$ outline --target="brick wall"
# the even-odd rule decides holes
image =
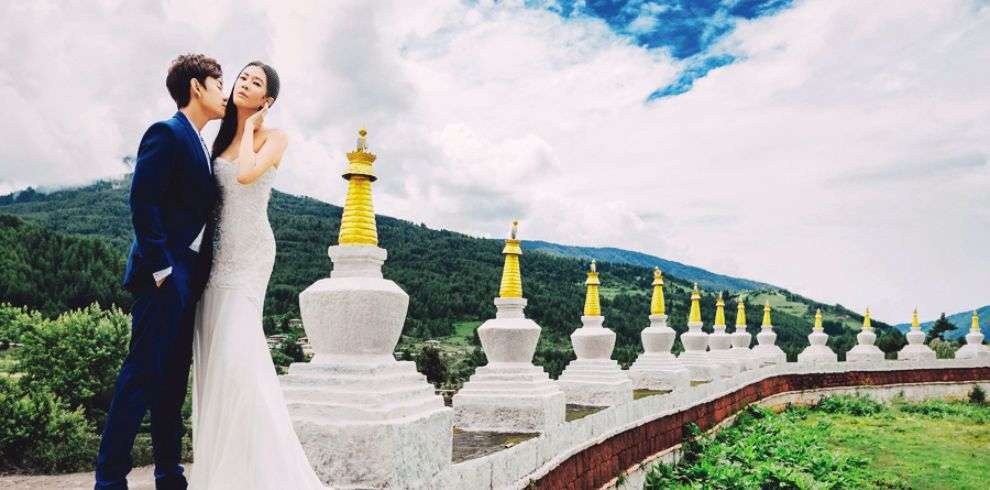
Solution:
[[[538,489],[588,489],[599,488],[621,472],[657,453],[682,443],[684,425],[693,422],[705,432],[753,402],[782,393],[828,388],[891,385],[917,383],[980,381],[990,380],[990,368],[986,367],[969,368],[923,369],[888,371],[854,371],[835,373],[792,374],[772,377],[747,385],[716,399],[652,421],[618,434],[598,444],[573,455],[534,483]]]

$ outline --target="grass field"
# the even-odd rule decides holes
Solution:
[[[752,407],[741,413],[734,425],[714,435],[701,436],[684,444],[684,457],[678,465],[657,464],[650,468],[644,488],[843,488],[984,489],[990,476],[986,462],[990,459],[990,406],[961,402],[932,401],[914,404],[900,402],[884,405],[863,398],[835,397],[813,408],[792,408],[778,414],[767,409]]]

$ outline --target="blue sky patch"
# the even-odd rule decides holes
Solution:
[[[639,45],[651,49],[665,49],[674,59],[684,62],[685,67],[674,82],[653,92],[647,100],[655,100],[684,93],[692,88],[694,80],[705,76],[710,70],[730,64],[739,58],[725,53],[711,53],[712,49],[719,40],[733,30],[737,22],[775,14],[793,5],[791,0],[584,0],[558,0],[554,2],[535,2],[531,6],[549,9],[565,18],[590,17],[601,19],[616,33],[629,38]]]

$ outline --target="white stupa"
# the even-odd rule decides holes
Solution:
[[[639,355],[627,372],[635,389],[660,390],[675,390],[689,387],[689,373],[671,352],[677,332],[667,326],[662,274],[659,268],[655,268],[649,320],[651,325],[641,331],[641,339],[645,352]]]
[[[681,334],[680,338],[684,350],[678,357],[681,365],[688,369],[691,382],[708,382],[727,371],[723,366],[712,363],[707,352],[710,335],[703,331],[700,309],[700,292],[696,282],[691,295],[691,303],[688,322],[688,331]]]
[[[732,334],[732,348],[730,352],[734,357],[742,362],[743,368],[748,370],[759,367],[759,360],[755,358],[750,347],[752,340],[752,335],[747,330],[744,298],[740,295],[737,305],[737,313],[735,325],[735,330]]]
[[[955,354],[955,359],[970,359],[981,358],[990,360],[990,349],[983,345],[984,335],[980,328],[978,312],[973,311],[970,332],[965,336],[967,344],[961,347]]]
[[[871,320],[870,309],[867,308],[864,315],[863,326],[857,337],[858,344],[851,349],[846,355],[846,361],[851,362],[877,362],[885,360],[884,353],[875,345],[876,335],[873,330]]]
[[[908,342],[898,353],[898,360],[936,360],[936,354],[929,346],[924,343],[926,335],[921,329],[917,308],[913,311],[911,328],[905,335]]]
[[[810,345],[801,352],[798,356],[798,362],[803,363],[832,362],[837,362],[837,354],[826,345],[829,336],[823,331],[823,320],[820,308],[816,312],[814,324],[812,332],[808,336]]]
[[[761,366],[777,364],[786,362],[786,355],[780,347],[775,344],[777,334],[773,331],[773,327],[771,317],[771,307],[768,299],[764,306],[764,312],[762,320],[761,330],[757,335],[757,339],[759,344],[752,349],[753,356],[758,360]]]
[[[746,363],[741,360],[731,351],[734,334],[726,333],[726,325],[724,311],[724,300],[721,292],[719,294],[716,303],[716,312],[713,327],[713,333],[709,335],[709,349],[708,356],[712,363],[721,367],[722,377],[731,377],[743,370]]]
[[[532,363],[541,329],[535,322],[525,317],[523,311],[527,301],[523,296],[519,258],[522,252],[517,234],[517,222],[514,220],[510,237],[506,242],[503,252],[505,258],[499,294],[495,301],[496,317],[485,322],[477,330],[489,364],[478,368],[474,374],[453,397],[454,425],[462,430],[522,433],[542,432],[565,422],[565,395],[543,369]]]
[[[571,334],[572,343],[577,359],[570,362],[558,379],[558,385],[565,394],[567,403],[590,406],[608,406],[621,404],[632,400],[632,382],[616,361],[611,359],[616,337],[613,331],[603,327],[604,318],[601,314],[599,295],[599,280],[595,262],[593,259],[586,282],[587,290],[581,327]]]
[[[303,325],[315,353],[310,363],[293,363],[281,381],[289,411],[302,446],[320,479],[332,488],[423,488],[451,464],[453,412],[411,361],[397,361],[393,354],[405,320],[409,296],[392,281],[383,279],[381,269],[388,253],[379,247],[370,185],[376,180],[372,165],[376,156],[368,151],[363,128],[355,151],[348,153],[349,164],[343,176],[349,182],[339,236],[339,244],[328,248],[333,267],[330,277],[318,280],[301,293],[299,299]]]

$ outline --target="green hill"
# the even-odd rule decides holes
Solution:
[[[523,245],[529,250],[538,251],[560,256],[577,258],[587,260],[594,258],[598,260],[639,266],[651,268],[659,266],[665,273],[693,282],[697,282],[699,286],[706,289],[732,291],[745,291],[763,289],[780,289],[771,285],[747,279],[738,278],[715,273],[693,266],[643,253],[610,247],[586,247],[563,245],[542,241],[534,241],[524,240]]]
[[[502,262],[502,240],[483,239],[378,215],[380,245],[390,251],[383,274],[398,283],[411,297],[404,334],[407,339],[440,339],[442,344],[475,344],[472,325],[494,316],[493,297],[497,295]],[[288,329],[289,319],[298,317],[297,293],[316,280],[328,275],[330,264],[325,248],[336,240],[342,208],[309,198],[273,191],[269,214],[279,248],[265,306],[265,329],[270,332]],[[128,182],[119,180],[45,194],[31,191],[0,197],[0,213],[12,214],[34,224],[61,233],[105,240],[123,258],[132,233],[126,200]],[[523,271],[525,295],[529,298],[528,315],[545,328],[538,356],[552,372],[571,355],[568,336],[580,323],[587,261],[552,253],[535,252],[524,243]],[[837,350],[843,352],[854,344],[855,327],[862,317],[838,305],[821,305],[809,299],[767,286],[751,292],[747,304],[748,330],[755,333],[762,315],[762,301],[768,299],[777,306],[773,319],[780,335],[778,343],[793,358],[807,343],[806,336],[812,327],[814,308],[822,307],[826,314],[826,327]],[[616,359],[629,363],[640,349],[639,331],[648,325],[649,292],[652,268],[624,263],[614,254],[600,263],[605,324],[617,332]],[[690,281],[674,272],[675,266],[666,271],[669,324],[677,331],[686,331]],[[881,347],[889,352],[904,343],[901,333],[877,321]],[[709,274],[709,282],[724,278],[721,288],[733,291],[745,285],[765,286],[755,282],[721,276],[684,265],[681,270]],[[716,291],[706,288],[702,300],[703,317],[707,325],[713,320]],[[727,312],[732,324],[737,296],[727,297]],[[533,242],[537,251],[553,244]],[[107,282],[119,281],[119,274],[108,274]]]

